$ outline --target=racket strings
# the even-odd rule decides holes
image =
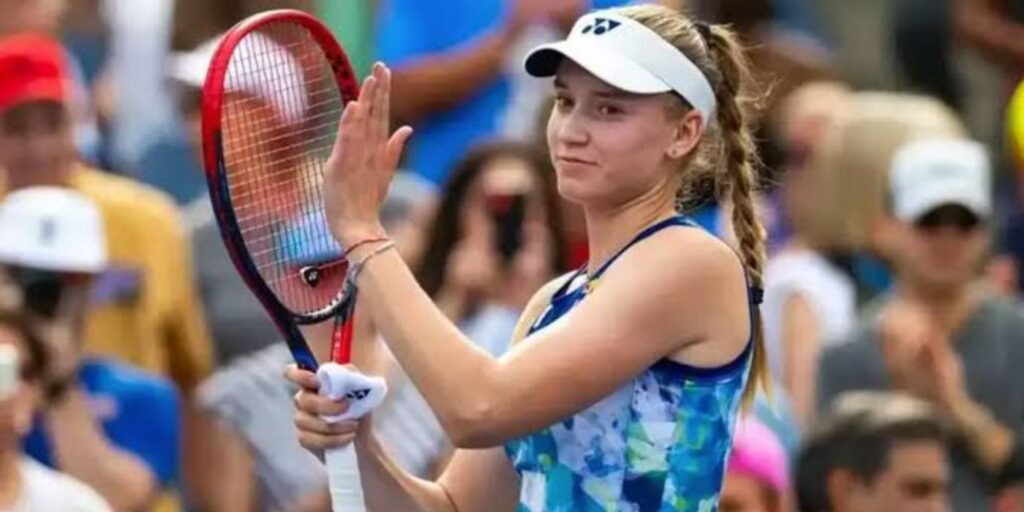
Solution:
[[[230,61],[225,88],[228,93],[221,124],[225,127],[222,143],[229,191],[241,235],[251,259],[260,275],[282,303],[296,313],[307,314],[333,308],[340,299],[347,265],[337,264],[341,249],[330,234],[323,206],[322,185],[324,164],[330,152],[344,103],[332,70],[320,46],[305,28],[295,23],[273,22],[243,39]]]

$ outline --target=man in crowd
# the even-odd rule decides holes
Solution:
[[[121,177],[85,167],[77,157],[67,89],[68,76],[65,52],[58,42],[43,34],[23,33],[0,37],[0,167],[4,189],[10,191],[37,185],[59,186],[74,189],[91,199],[99,209],[104,226],[109,265],[94,283],[93,306],[85,320],[85,346],[91,353],[108,355],[172,379],[186,395],[211,371],[211,348],[203,316],[197,305],[186,234],[172,202],[164,194]],[[192,483],[211,480],[203,471],[200,455],[212,452],[207,442],[212,427],[186,400],[184,409],[187,475]]]
[[[88,313],[90,294],[96,278],[107,266],[106,247],[100,213],[94,204],[78,192],[59,187],[30,187],[9,194],[0,204],[0,271],[19,290],[26,312],[37,326],[50,358],[49,371],[42,376],[43,391],[40,414],[25,441],[26,450],[33,458],[83,481],[101,494],[116,512],[148,509],[178,473],[180,411],[177,392],[172,383],[110,359],[91,356],[82,350],[83,320]]]
[[[795,479],[798,510],[805,512],[944,512],[950,510],[948,490],[950,468],[948,462],[945,433],[938,417],[926,402],[907,395],[876,392],[853,392],[840,397],[807,437],[798,457]]]
[[[956,441],[952,451],[953,474],[952,497],[955,511],[970,512],[991,510],[997,479],[1012,460],[1014,441],[1024,430],[1024,350],[1024,317],[1017,306],[978,282],[979,267],[989,245],[988,222],[992,214],[989,163],[983,147],[969,140],[933,140],[912,141],[897,152],[890,169],[888,216],[876,227],[877,245],[891,264],[895,279],[893,293],[868,306],[865,321],[847,339],[824,352],[819,373],[819,406],[824,406],[841,392],[858,389],[906,390],[930,402],[944,419],[955,426]]]

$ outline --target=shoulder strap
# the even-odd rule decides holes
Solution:
[[[631,247],[637,243],[670,226],[684,226],[695,227],[699,226],[686,216],[680,214],[666,219],[647,227],[638,234],[627,244],[601,265],[590,277],[591,280],[599,278],[609,266]]]

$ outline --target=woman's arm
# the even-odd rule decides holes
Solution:
[[[519,486],[518,478],[501,449],[479,450],[457,450],[436,483],[414,477],[398,467],[372,433],[372,425],[362,426],[356,441],[365,495],[371,510],[406,510],[414,512],[452,511],[463,512],[493,512],[514,511],[517,502]],[[310,450],[321,450],[345,445],[352,440],[353,422],[331,425],[323,421],[320,417],[342,413],[346,405],[333,402],[317,394],[318,380],[313,374],[291,367],[286,376],[302,389],[296,399],[297,410],[296,419],[301,444]],[[563,276],[542,287],[528,303],[515,328],[512,337],[513,344],[522,340],[535,320],[539,317],[552,295],[568,276]]]
[[[817,367],[819,354],[819,328],[810,305],[804,297],[798,293],[791,293],[784,303],[782,333],[783,355],[783,383],[790,398],[798,421],[801,427],[807,427],[813,418],[816,404]]]
[[[341,447],[355,441],[366,503],[370,511],[449,512],[510,512],[514,510],[518,494],[518,480],[507,459],[500,449],[482,450],[457,450],[451,462],[437,482],[420,479],[406,472],[395,463],[373,433],[371,419],[367,418],[358,422],[327,423],[321,417],[343,413],[346,405],[320,396],[316,392],[319,382],[314,373],[291,367],[286,376],[302,389],[296,397],[297,406],[296,423],[299,430],[299,440],[304,447],[316,451]]]
[[[656,235],[628,251],[601,279],[601,287],[563,318],[522,342],[499,361],[472,345],[433,304],[396,253],[388,250],[371,259],[359,276],[360,296],[369,303],[376,323],[392,351],[438,417],[456,447],[488,447],[548,425],[599,400],[661,358],[666,357],[691,344],[713,339],[718,354],[708,364],[722,364],[739,354],[748,338],[746,291],[737,258],[725,245],[699,230],[670,229]],[[363,246],[352,256],[356,262],[374,250],[374,246]]]
[[[371,434],[366,441],[356,442],[369,510],[382,512],[396,510],[423,512],[513,512],[517,504],[519,487],[518,480],[506,456],[500,448],[484,450],[457,450],[448,466],[436,483],[414,477],[397,466]]]

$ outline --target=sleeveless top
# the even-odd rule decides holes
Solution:
[[[749,373],[752,345],[751,341],[735,360],[715,368],[696,368],[664,358],[596,404],[552,426],[505,444],[505,450],[522,482],[517,512],[591,512],[716,511],[737,413]],[[568,290],[586,268],[580,270],[556,292],[529,332],[534,333],[555,321],[581,302],[606,269],[624,252],[634,244],[669,226],[698,226],[681,214],[648,227],[590,276],[588,284]]]

